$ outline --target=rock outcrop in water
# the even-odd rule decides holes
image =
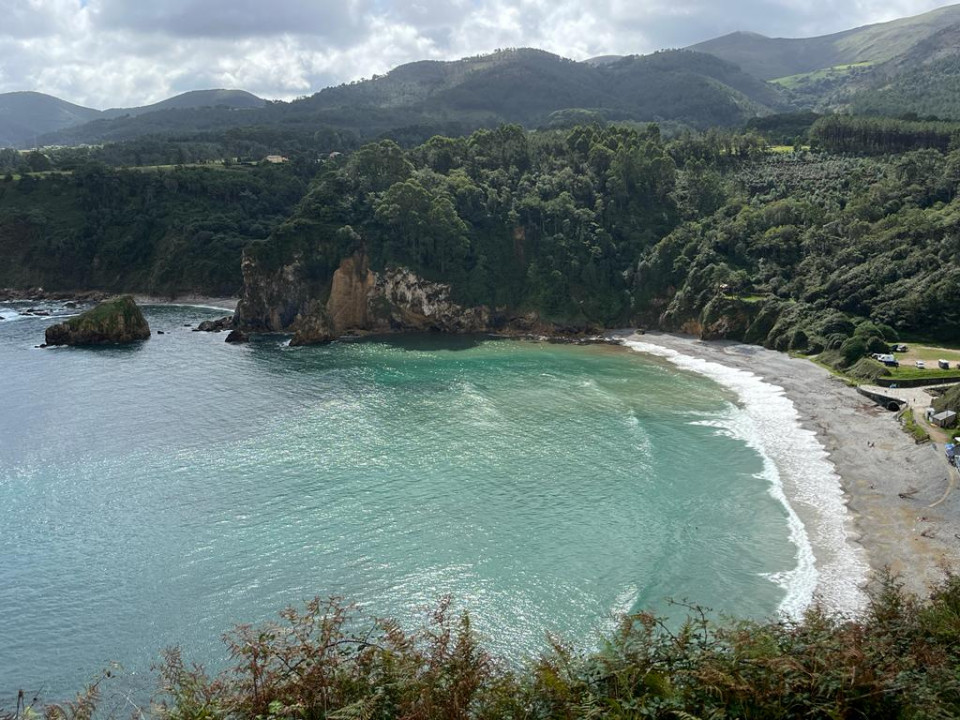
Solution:
[[[236,344],[245,343],[249,341],[247,334],[240,330],[236,329],[230,331],[225,340],[226,343]]]
[[[147,322],[132,296],[127,295],[105,300],[92,309],[78,316],[47,328],[45,335],[46,345],[73,345],[78,346],[129,343],[149,339],[151,332]]]
[[[343,259],[332,275],[325,302],[304,274],[303,262],[300,257],[270,273],[261,273],[252,259],[244,259],[244,293],[237,310],[237,326],[250,331],[293,331],[292,345],[306,345],[328,342],[346,334],[399,331],[484,332],[499,324],[487,307],[463,307],[452,300],[450,285],[425,280],[407,268],[390,268],[380,273],[371,270],[365,255],[361,252]]]
[[[192,330],[195,332],[220,332],[226,330],[232,330],[234,327],[234,316],[230,315],[214,320],[206,320],[199,323],[197,327]]]

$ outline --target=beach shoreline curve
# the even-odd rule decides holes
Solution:
[[[816,562],[817,584],[813,597],[829,611],[854,614],[867,602],[863,590],[878,573],[890,570],[907,591],[921,596],[944,577],[944,568],[960,566],[960,494],[953,494],[937,507],[929,507],[942,497],[945,477],[950,469],[938,448],[914,443],[900,428],[894,414],[878,406],[811,361],[753,345],[730,341],[703,341],[694,337],[656,332],[614,332],[607,336],[632,349],[661,356],[684,370],[705,374],[736,392],[744,406],[775,403],[778,394],[794,408],[792,423],[784,405],[774,414],[760,408],[754,420],[784,426],[765,428],[763,452],[778,466],[771,492],[776,496],[777,478],[782,485],[786,506],[795,510],[808,534]],[[743,396],[750,383],[737,388],[736,375],[713,370],[704,362],[751,375],[769,388],[752,398]],[[803,571],[803,543],[792,527],[790,532],[798,551],[798,572]],[[793,616],[803,603],[796,600],[780,609]]]

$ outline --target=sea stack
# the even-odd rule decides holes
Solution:
[[[64,322],[47,328],[45,335],[46,345],[72,345],[76,346],[130,343],[148,339],[151,333],[149,326],[140,309],[131,295],[125,295],[103,301],[92,309]]]

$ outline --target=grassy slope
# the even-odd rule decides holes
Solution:
[[[93,308],[76,317],[67,320],[63,323],[75,331],[88,332],[96,331],[108,334],[124,331],[128,332],[132,329],[146,326],[146,322],[142,313],[131,296],[125,295],[104,301]]]
[[[873,62],[858,62],[817,69],[811,72],[797,74],[773,79],[772,82],[790,90],[801,91],[810,86],[820,84],[841,82],[859,71],[872,66]]]

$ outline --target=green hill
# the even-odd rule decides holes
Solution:
[[[211,90],[186,93],[153,105],[100,112],[34,93],[0,94],[0,145],[23,146],[27,144],[70,145],[121,142],[149,135],[164,136],[205,133],[255,127],[305,133],[320,127],[348,130],[363,138],[390,137],[411,146],[436,134],[459,135],[505,123],[518,123],[528,127],[554,127],[594,121],[641,122],[654,121],[695,129],[742,125],[751,118],[796,110],[849,111],[897,116],[912,113],[960,119],[960,82],[955,64],[960,41],[960,4],[915,16],[812,38],[771,38],[748,32],[733,33],[680,50],[663,51],[644,56],[599,56],[581,63],[531,48],[510,49],[453,61],[421,61],[402,65],[381,76],[325,89],[292,103],[267,102],[241,90]]]
[[[537,49],[516,49],[449,62],[427,61],[407,64],[372,79],[325,89],[310,97],[290,103],[273,103],[241,113],[218,107],[178,109],[107,119],[44,136],[47,144],[73,144],[128,140],[150,134],[196,132],[252,125],[301,129],[322,126],[350,129],[367,138],[385,134],[417,142],[439,133],[462,134],[478,128],[516,122],[531,128],[558,122],[556,113],[586,113],[593,119],[644,122],[655,120],[674,121],[700,130],[715,125],[736,126],[751,117],[790,108],[786,91],[748,75],[734,65],[692,51],[668,51],[645,56],[628,56],[603,65],[575,62]]]
[[[951,5],[920,15],[853,29],[834,34],[810,38],[770,38],[755,33],[737,32],[690,46],[690,50],[711,54],[740,66],[746,72],[764,79],[782,78],[832,67],[860,63],[883,63],[909,52],[913,47],[947,27],[960,22],[960,5]]]
[[[708,53],[736,64],[748,73],[770,80],[788,91],[797,108],[892,116],[910,115],[960,119],[960,71],[957,60],[960,53],[960,5],[953,5],[916,16],[854,29],[832,35],[800,39],[770,38],[751,33],[735,33],[692,46],[692,50]]]
[[[88,122],[99,116],[100,111],[73,104],[52,96],[35,92],[12,92],[0,94],[0,147],[8,146],[12,147],[34,144],[38,136],[70,126]]]
[[[117,118],[128,118],[172,110],[200,112],[204,109],[218,108],[224,111],[233,111],[237,109],[264,107],[266,101],[242,90],[221,90],[217,89],[187,92],[148,106],[132,108],[118,108],[102,111],[73,104],[49,95],[33,92],[17,92],[0,94],[0,147],[23,147],[38,144],[70,144],[72,137],[68,129]],[[64,143],[50,143],[50,136],[59,132]]]
[[[132,291],[163,295],[187,293],[236,294],[241,287],[240,255],[244,247],[265,237],[291,213],[307,187],[290,166],[172,168],[166,171],[112,170],[90,163],[69,174],[53,173],[0,183],[0,287],[24,288],[41,287],[54,291],[96,289],[114,293]]]
[[[125,116],[136,116],[158,111],[182,109],[226,107],[234,109],[253,108],[262,107],[266,104],[265,100],[243,90],[229,89],[213,89],[186,92],[150,105],[131,108],[113,108],[102,112],[101,117],[107,119]]]
[[[953,57],[922,65],[888,81],[878,77],[872,85],[853,93],[846,102],[846,106],[852,113],[869,115],[892,116],[915,115],[921,117],[935,117],[954,120],[960,119],[960,67],[957,58]]]
[[[960,119],[960,30],[960,22],[942,29],[914,46],[910,51],[877,66],[856,83],[847,83],[854,91],[848,101],[849,108],[856,113],[883,115],[897,115],[912,113],[921,116],[937,116],[943,118]]]

